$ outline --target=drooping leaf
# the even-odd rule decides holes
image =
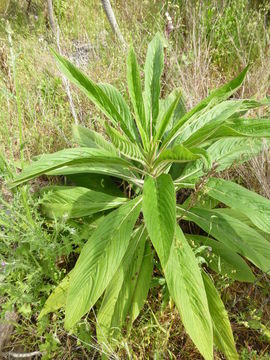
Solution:
[[[65,76],[81,90],[114,124],[116,126],[120,123],[122,128],[125,133],[130,139],[134,139],[134,135],[132,134],[133,128],[133,123],[131,122],[129,117],[123,117],[127,114],[125,113],[126,105],[123,99],[118,91],[112,87],[109,88],[108,86],[104,86],[96,84],[70,62],[53,50],[52,51],[57,62],[59,68]],[[117,104],[113,103],[111,99],[115,100],[117,97]],[[110,96],[107,94],[110,93]]]
[[[145,102],[146,120],[147,132],[154,131],[156,122],[159,112],[160,83],[164,64],[163,45],[160,36],[160,34],[156,34],[152,41],[149,43],[146,58],[145,66],[144,70],[145,78],[145,97],[144,95]]]
[[[116,181],[111,176],[107,175],[96,174],[78,173],[79,174],[67,175],[67,184],[72,186],[76,185],[77,186],[82,187],[96,191],[101,192],[117,197],[123,197],[123,193],[117,185]]]
[[[163,174],[157,178],[149,177],[146,178],[143,189],[143,213],[146,226],[151,240],[156,250],[161,262],[163,268],[165,267],[169,256],[172,242],[174,237],[176,222],[176,197],[173,182],[169,174]]]
[[[73,125],[72,131],[73,137],[74,142],[81,146],[82,147],[87,147],[101,149],[105,150],[112,153],[113,154],[117,154],[116,150],[113,145],[104,139],[102,135],[94,131],[79,125]]]
[[[128,201],[128,199],[123,197],[117,197],[85,188],[76,186],[49,186],[42,189],[43,200],[42,203],[42,210],[48,217],[52,218],[56,217],[77,218],[90,215],[99,212],[118,207]]]
[[[116,341],[122,326],[128,315],[130,324],[135,320],[139,313],[147,296],[151,280],[153,264],[153,257],[151,253],[149,247],[145,241],[147,234],[142,227],[137,229],[130,242],[129,247],[124,257],[123,261],[107,288],[100,308],[98,313],[97,322],[97,335],[99,343],[111,344]]]
[[[209,267],[216,272],[235,280],[243,282],[255,282],[255,277],[250,268],[240,255],[239,255],[229,247],[224,244],[209,237],[198,235],[184,234],[189,241],[194,242],[198,245],[208,246],[208,250],[206,253],[206,260]]]
[[[133,143],[127,139],[126,139],[115,129],[108,125],[106,125],[106,131],[112,142],[115,146],[122,154],[131,159],[133,159],[142,162],[144,158],[140,149],[136,143]]]
[[[217,290],[207,274],[204,271],[202,272],[204,284],[207,297],[209,309],[213,324],[214,342],[220,351],[223,352],[228,360],[238,360],[239,358],[236,348],[230,323],[227,312]]]
[[[229,208],[217,208],[216,211],[223,213],[235,218],[244,223],[250,227],[254,228],[255,230],[261,234],[264,238],[270,242],[270,234],[267,233],[261,230],[245,215],[236,210]]]
[[[134,184],[138,185],[142,185],[143,181],[139,179],[137,174],[135,170],[130,170],[122,166],[117,165],[108,163],[87,162],[86,164],[79,164],[59,167],[57,169],[46,172],[46,175],[66,175],[89,174],[97,174],[116,177],[117,178],[126,180]]]
[[[11,186],[16,186],[31,179],[41,175],[47,173],[51,172],[60,168],[77,165],[83,165],[98,164],[121,165],[125,167],[129,167],[129,163],[125,160],[118,157],[112,154],[107,151],[99,149],[87,148],[75,148],[69,149],[62,150],[52,154],[46,154],[39,158],[39,160],[34,162],[23,171],[20,175],[16,177]]]
[[[231,181],[229,181],[219,178],[212,178],[207,181],[206,190],[208,195],[218,200],[228,206],[246,215],[258,228],[267,233],[270,233],[270,201],[262,196],[239,185]]]
[[[163,269],[170,294],[174,301],[180,314],[183,323],[188,334],[200,352],[206,360],[213,360],[213,334],[211,318],[209,312],[207,299],[199,266],[192,250],[185,238],[180,228],[177,225],[175,239],[171,247],[170,255]]]
[[[177,211],[180,216],[184,216],[188,220],[194,222],[206,232],[229,247],[234,251],[245,257],[263,271],[268,271],[270,267],[270,251],[269,242],[258,232],[244,223],[238,220],[216,210],[211,210],[196,208],[195,207],[189,210],[177,206]]]
[[[144,103],[142,92],[142,88],[141,83],[139,66],[136,57],[135,52],[131,46],[127,59],[127,80],[130,98],[132,103],[135,114],[135,118],[136,122],[142,141],[144,148],[147,148],[147,142],[148,138],[147,133],[145,112]]]
[[[69,329],[88,311],[90,310],[104,291],[113,277],[120,265],[128,247],[132,231],[139,214],[141,207],[141,197],[137,198],[123,205],[105,217],[83,248],[75,266],[71,277],[67,300],[66,310],[65,327]]]

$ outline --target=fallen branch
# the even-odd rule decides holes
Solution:
[[[34,352],[24,353],[17,353],[11,352],[1,353],[0,355],[1,355],[7,358],[11,357],[16,358],[26,358],[30,357],[39,356],[43,355],[45,353],[38,351],[32,351]]]

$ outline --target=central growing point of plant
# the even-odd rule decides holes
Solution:
[[[67,219],[88,217],[89,229],[89,239],[84,246],[74,268],[48,298],[40,317],[61,307],[65,307],[65,327],[70,330],[95,305],[98,313],[96,331],[98,341],[104,349],[113,349],[124,325],[128,330],[139,314],[147,297],[155,264],[157,273],[164,277],[164,283],[179,312],[186,331],[202,355],[207,360],[213,359],[213,344],[230,360],[238,359],[230,324],[225,308],[209,274],[208,268],[237,281],[253,282],[256,278],[245,259],[263,271],[268,271],[270,267],[270,201],[232,182],[221,178],[218,174],[235,163],[243,163],[259,153],[270,136],[270,120],[244,117],[250,109],[268,105],[268,101],[243,100],[229,99],[243,82],[247,69],[229,83],[214,91],[190,111],[186,111],[181,91],[176,88],[166,99],[160,99],[160,83],[163,70],[163,45],[161,37],[157,34],[149,45],[144,70],[144,91],[142,86],[139,67],[133,48],[129,51],[127,59],[127,81],[132,110],[120,92],[109,84],[96,84],[60,55],[54,54],[60,68],[67,78],[80,88],[107,118],[100,121],[104,129],[104,135],[80,126],[73,127],[73,140],[77,147],[42,156],[22,172],[13,182],[13,187],[43,174],[51,176],[66,175],[67,186],[49,186],[42,189],[42,211],[50,218],[63,217]],[[182,220],[194,223],[202,229],[199,235],[189,234]]]

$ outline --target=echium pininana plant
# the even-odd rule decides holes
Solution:
[[[148,294],[154,267],[154,257],[159,261],[158,272],[164,277],[170,296],[178,310],[187,333],[206,360],[212,360],[214,344],[230,360],[238,359],[230,323],[224,306],[209,274],[209,269],[238,281],[253,282],[255,278],[249,263],[264,271],[270,270],[270,201],[255,193],[233,182],[220,178],[219,173],[235,163],[244,163],[262,150],[262,138],[270,138],[270,120],[244,117],[249,110],[268,104],[267,100],[263,101],[231,99],[234,92],[239,88],[245,77],[247,69],[229,83],[214,91],[190,111],[186,112],[181,93],[177,88],[165,99],[160,99],[160,84],[163,68],[163,46],[161,37],[157,34],[149,45],[144,68],[144,91],[141,80],[140,70],[133,48],[129,51],[127,59],[127,79],[131,108],[118,90],[109,84],[96,84],[62,56],[54,54],[59,67],[68,79],[79,87],[106,117],[106,121],[100,121],[104,129],[104,135],[80,126],[73,126],[74,143],[80,146],[44,155],[24,170],[13,182],[13,187],[43,174],[50,176],[65,175],[71,185],[51,186],[42,189],[43,201],[43,212],[49,217],[62,217],[71,218],[91,217],[95,230],[89,230],[89,239],[84,246],[74,268],[48,298],[40,317],[61,307],[65,307],[65,327],[70,330],[95,305],[97,313],[97,338],[101,346],[111,346],[118,337],[123,326],[129,327],[139,315]],[[200,235],[187,234],[182,220],[194,223],[203,230]],[[177,200],[184,189],[190,189],[191,195],[179,204]]]

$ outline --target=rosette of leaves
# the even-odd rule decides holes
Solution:
[[[144,86],[140,77],[141,72],[134,50],[130,48],[127,58],[127,82],[131,106],[116,88],[108,84],[96,84],[61,55],[54,53],[58,66],[67,78],[81,89],[105,116],[107,120],[100,120],[104,130],[102,134],[76,125],[73,130],[74,142],[78,146],[50,154],[43,155],[22,171],[12,183],[16,186],[44,174],[50,176],[65,175],[72,185],[52,186],[42,189],[43,201],[42,210],[49,217],[79,218],[90,215],[95,219],[89,230],[89,239],[84,246],[74,268],[48,298],[40,317],[61,307],[65,307],[65,328],[70,329],[95,306],[97,311],[97,338],[100,344],[112,348],[123,326],[129,327],[138,316],[148,295],[155,258],[164,277],[170,296],[179,312],[186,331],[205,360],[213,359],[214,344],[230,360],[238,358],[227,313],[207,269],[220,273],[238,281],[252,282],[256,279],[249,264],[267,272],[270,267],[270,201],[259,195],[235,183],[221,178],[218,174],[232,165],[245,162],[260,152],[270,136],[270,120],[262,118],[250,118],[246,116],[248,111],[268,104],[267,100],[263,101],[233,99],[232,95],[241,85],[247,72],[247,68],[229,83],[214,91],[190,111],[186,111],[181,92],[177,88],[166,99],[160,99],[161,79],[163,68],[163,41],[158,33],[149,44],[144,69]],[[198,235],[188,234],[182,220],[194,223],[203,230]],[[185,201],[178,200],[185,189],[189,189],[190,194]]]

